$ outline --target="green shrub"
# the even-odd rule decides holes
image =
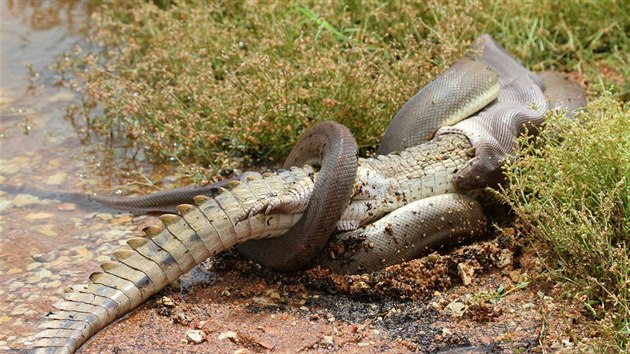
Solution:
[[[520,227],[547,262],[549,269],[557,270],[561,276],[576,284],[586,307],[601,323],[611,329],[611,348],[615,343],[621,348],[627,348],[630,337],[630,220],[630,103],[623,106],[607,94],[588,105],[588,112],[578,116],[575,121],[556,115],[549,116],[545,130],[535,139],[520,139],[521,149],[519,155],[506,169],[509,183],[501,192],[502,198],[509,203],[517,216]]]

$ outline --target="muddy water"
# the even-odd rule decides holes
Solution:
[[[88,191],[103,191],[102,178],[95,174],[98,169],[86,147],[82,146],[71,124],[64,119],[65,106],[80,103],[80,93],[58,84],[62,77],[48,69],[58,56],[72,51],[82,40],[82,33],[90,11],[86,1],[22,1],[0,0],[0,275],[0,351],[22,349],[28,346],[29,336],[36,332],[42,318],[67,286],[85,280],[127,238],[136,231],[147,219],[101,209],[89,203],[82,195]]]

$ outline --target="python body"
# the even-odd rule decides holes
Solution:
[[[315,258],[334,230],[341,231],[337,237],[361,236],[370,247],[364,248],[337,267],[333,261],[320,256],[318,260],[344,272],[370,268],[420,255],[429,250],[478,233],[483,227],[483,214],[477,202],[458,192],[485,186],[496,178],[497,166],[510,154],[516,135],[523,130],[523,124],[534,127],[540,124],[548,105],[536,77],[523,68],[488,36],[482,36],[476,43],[478,54],[472,55],[492,68],[482,75],[491,84],[479,91],[486,100],[492,100],[492,76],[497,73],[500,90],[494,102],[476,115],[450,128],[440,130],[434,140],[385,156],[357,160],[354,140],[346,129],[334,123],[319,124],[299,141],[286,164],[306,165],[255,178],[248,178],[229,189],[219,189],[214,197],[200,196],[195,198],[195,205],[184,204],[177,208],[179,215],[168,214],[161,217],[164,226],[145,229],[146,236],[128,241],[132,249],[114,253],[117,261],[103,264],[101,273],[92,274],[90,284],[74,287],[49,315],[33,344],[37,352],[58,353],[72,352],[97,331],[141,304],[158,291],[207,258],[234,245],[257,239],[268,238],[244,244],[241,250],[266,265],[279,270],[297,269]],[[410,129],[406,128],[408,113],[394,118],[392,133],[402,145],[388,148],[394,150],[417,144]],[[479,67],[470,71],[466,60],[451,71],[464,77],[479,73]],[[439,85],[435,89],[436,98],[428,101],[432,104],[440,97],[457,97],[451,90],[447,96]],[[470,91],[459,97],[456,102],[471,101]],[[488,103],[474,103],[471,113]],[[169,194],[167,199],[177,199],[177,194]],[[319,172],[308,165],[322,166]],[[410,104],[418,101],[415,95]]]

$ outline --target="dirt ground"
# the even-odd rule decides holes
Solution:
[[[508,228],[485,241],[461,247],[446,255],[434,254],[371,274],[339,276],[317,268],[286,275],[270,272],[229,252],[210,260],[155,296],[135,312],[100,332],[82,347],[81,353],[129,353],[133,352],[204,353],[324,352],[369,353],[385,352],[458,353],[572,352],[579,349],[574,343],[575,339],[593,336],[587,328],[576,327],[576,320],[584,316],[577,304],[561,286],[547,281],[539,275],[542,268],[534,254],[522,247],[519,237]]]

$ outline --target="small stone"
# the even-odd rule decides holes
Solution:
[[[502,249],[500,254],[496,262],[497,267],[502,268],[512,264],[513,262],[513,254],[510,250],[506,249]]]
[[[465,312],[467,308],[467,307],[464,303],[457,301],[453,301],[445,307],[445,311],[454,317],[462,317]]]
[[[59,172],[50,176],[44,180],[44,183],[50,185],[58,185],[62,184],[65,180],[67,176],[67,172]]]
[[[42,266],[43,264],[39,262],[34,262],[27,265],[26,268],[27,271],[31,271]]]
[[[15,174],[20,171],[20,167],[18,163],[14,162],[8,162],[4,163],[0,163],[0,174],[2,174],[8,176]]]
[[[266,291],[266,295],[270,298],[276,300],[280,300],[281,298],[280,294],[277,292],[271,289]]]
[[[167,307],[175,307],[176,305],[172,298],[165,296],[164,296],[157,302],[161,305]]]
[[[12,104],[11,103],[15,101],[15,99],[8,97],[0,96],[0,107],[8,107]],[[2,343],[1,341],[0,343]],[[5,343],[6,345],[6,342]]]
[[[257,304],[262,306],[266,306],[273,307],[278,306],[276,303],[266,297],[257,296],[252,298],[252,301]]]
[[[94,252],[83,246],[78,246],[71,249],[71,251],[70,256],[88,260],[92,259],[94,256]]]
[[[67,90],[63,90],[65,91],[60,91],[48,97],[49,102],[67,102],[71,101],[75,98],[75,94],[73,91]]]
[[[227,331],[219,334],[218,339],[220,340],[229,339],[234,342],[238,342],[239,341],[239,337],[237,333],[233,331]]]
[[[17,306],[16,306],[10,314],[12,316],[16,316],[23,315],[28,309],[25,304],[21,304]]]
[[[8,200],[0,200],[0,214],[2,214],[7,213],[10,209],[14,207],[14,203],[12,201]]]
[[[509,272],[508,276],[509,276],[513,283],[519,283],[521,279],[522,275],[520,270],[514,270],[510,272]]]
[[[100,255],[95,258],[95,260],[101,263],[103,263],[111,261],[111,257],[110,257],[106,255]]]
[[[110,224],[113,225],[128,224],[132,222],[133,218],[134,217],[130,214],[122,214],[120,215],[116,215],[114,219],[112,220]]]
[[[63,211],[71,211],[76,209],[76,205],[72,203],[62,203],[58,205],[57,209]]]
[[[330,346],[334,344],[333,337],[331,336],[323,336],[321,342],[323,345]]]
[[[74,277],[78,275],[79,273],[79,271],[73,270],[69,270],[65,269],[58,272],[59,275],[65,277]]]
[[[474,274],[475,268],[468,263],[458,263],[457,268],[458,268],[458,272],[462,280],[463,285],[469,285],[472,281]]]
[[[17,207],[22,207],[30,205],[36,204],[40,201],[37,197],[27,194],[19,194],[14,197],[12,201],[15,205]]]
[[[24,272],[24,270],[23,269],[14,267],[15,268],[11,268],[4,274],[8,275],[17,274]]]
[[[39,233],[46,236],[56,236],[59,234],[54,230],[55,226],[56,225],[49,224],[45,224],[47,225],[36,225],[31,228],[32,231]]]
[[[40,274],[36,273],[34,274],[29,276],[25,279],[26,283],[31,284],[37,283],[41,281],[42,280],[42,276]]]
[[[192,322],[192,320],[185,312],[181,311],[179,311],[176,318],[174,320],[175,323],[188,323]]]
[[[41,288],[47,289],[51,289],[58,288],[61,286],[61,281],[57,280],[55,280],[50,282],[44,283],[41,286]]]
[[[9,286],[9,290],[10,292],[14,292],[19,289],[23,287],[24,287],[25,284],[23,282],[19,281],[13,281]]]
[[[186,340],[188,343],[199,344],[206,340],[206,335],[204,331],[200,330],[188,330],[186,333]]]
[[[53,251],[46,253],[36,253],[31,255],[34,261],[42,263],[45,263],[53,261],[59,256],[59,251],[57,250],[53,250]]]
[[[25,216],[25,219],[32,221],[50,218],[51,216],[52,218],[53,214],[42,212],[38,212],[34,213],[30,213]]]
[[[99,219],[104,221],[108,221],[113,219],[113,215],[110,213],[99,213],[94,216]]]

